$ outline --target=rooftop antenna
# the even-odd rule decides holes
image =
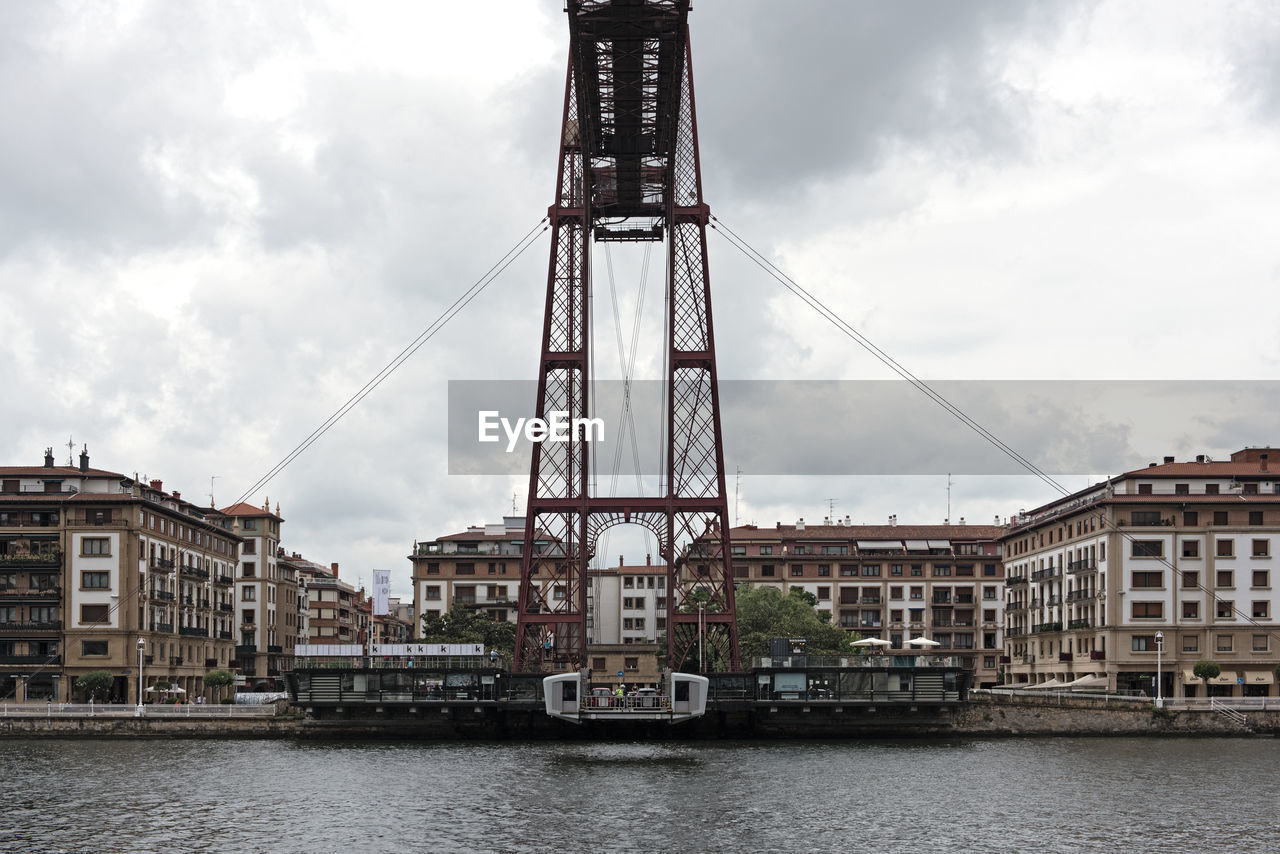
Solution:
[[[67,445],[69,453],[67,465],[70,467],[75,465],[74,460],[74,441],[70,434]]]
[[[512,514],[514,517],[517,513],[517,502],[518,494],[513,491],[512,500]]]
[[[210,482],[209,505],[212,508],[216,507],[214,497],[214,483],[219,476],[214,475],[210,475]]]
[[[838,502],[833,498],[826,499],[829,507],[828,519],[834,521],[835,517],[834,512],[834,508]]]
[[[738,466],[736,467],[735,490],[734,527],[740,525],[740,488],[742,469]]]
[[[951,473],[947,472],[946,490],[947,496],[947,507],[945,520],[945,524],[950,524],[951,506],[951,490],[952,484]]]

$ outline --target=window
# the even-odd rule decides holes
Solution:
[[[82,641],[82,655],[87,657],[92,656],[107,656],[109,652],[108,641]]]
[[[565,599],[565,588],[561,585],[556,585],[553,589],[553,598],[559,600]]]
[[[592,657],[592,669],[596,671],[604,671],[606,668],[606,659],[603,657]]]
[[[892,564],[890,567],[890,576],[897,577],[901,577],[903,574],[903,564]]]
[[[84,589],[109,589],[110,585],[110,576],[109,572],[103,571],[83,571],[81,577],[81,587]]]
[[[1269,557],[1269,539],[1254,539],[1251,543],[1251,555],[1254,557]]]
[[[910,568],[910,575],[913,577],[923,577],[923,564],[912,564]]]
[[[1194,527],[1198,526],[1198,511],[1184,511],[1183,516],[1183,524],[1187,527]]]
[[[1131,516],[1131,524],[1134,526],[1156,526],[1161,524],[1161,517],[1159,511],[1132,511]]]
[[[802,545],[796,545],[793,549],[793,553],[799,555],[804,555],[808,554],[808,550],[806,546]]]
[[[1255,570],[1252,574],[1252,587],[1259,588],[1264,588],[1269,587],[1269,570]]]
[[[745,556],[747,552],[746,546],[737,545],[731,547],[731,555],[736,556]]]
[[[910,599],[915,600],[921,600],[923,597],[923,588],[919,586],[912,586],[910,589]]]
[[[427,575],[440,575],[440,567],[439,563],[427,563]]]
[[[1234,541],[1229,539],[1219,539],[1216,543],[1216,556],[1220,558],[1229,558],[1234,557]]]
[[[903,586],[893,586],[889,588],[889,595],[890,599],[901,600],[903,597]]]
[[[627,577],[623,579],[623,589],[634,589],[634,577]]]
[[[772,565],[763,565],[761,568],[761,573],[762,577],[775,577],[775,567]]]
[[[1192,559],[1197,559],[1200,557],[1199,548],[1199,541],[1195,540],[1183,540],[1181,543],[1181,553],[1183,558]]]
[[[256,562],[243,562],[242,567],[242,577],[249,578],[256,576]]]
[[[1184,635],[1182,649],[1185,652],[1198,652],[1198,637],[1195,635]]]
[[[17,616],[18,610],[16,606],[6,606],[4,607],[0,607],[0,624],[17,622]]]
[[[817,589],[817,598],[820,600],[830,600],[831,596],[829,586],[819,586]]]
[[[1163,540],[1134,540],[1131,544],[1131,558],[1163,558]]]
[[[773,555],[773,547],[769,545],[764,545],[759,547],[759,555]]]
[[[253,519],[245,519],[242,523],[242,530],[247,531],[258,531],[257,520]]]
[[[1227,600],[1218,600],[1216,603],[1216,617],[1220,620],[1230,620],[1234,619],[1234,602]]]
[[[256,623],[256,609],[244,609],[242,616],[242,622],[246,624],[252,624]],[[332,613],[331,611],[329,619],[332,619]],[[252,640],[245,643],[251,644]]]
[[[900,609],[892,609],[890,612],[890,620],[894,623],[901,623],[903,619],[903,611]]]
[[[803,566],[800,564],[792,564],[789,569],[791,577],[801,577],[803,574]]]
[[[983,586],[983,600],[993,600],[997,599],[997,588],[993,586]]]
[[[949,565],[934,565],[932,573],[934,577],[950,577],[952,574],[952,567]]]
[[[256,554],[256,539],[250,539],[245,541],[242,545],[241,554]]]
[[[881,574],[881,564],[867,564],[862,567],[862,577],[879,577]]]
[[[1254,634],[1252,637],[1252,651],[1257,652],[1265,652],[1269,650],[1269,646],[1268,635],[1264,634]]]
[[[1148,483],[1143,484],[1138,484],[1138,494],[1152,494],[1152,484]],[[1134,524],[1139,524],[1135,522]]]
[[[1233,577],[1233,572],[1229,570],[1221,570],[1216,573],[1216,586],[1220,588],[1234,588]]]
[[[1216,526],[1224,526],[1228,524],[1228,515],[1227,511],[1214,511],[1213,516],[1213,524]]]
[[[1266,600],[1257,600],[1252,602],[1252,615],[1254,618],[1265,619],[1269,617],[1269,602]]]
[[[249,585],[242,587],[242,601],[256,601],[256,586]]]
[[[109,617],[109,606],[105,604],[81,604],[80,623],[85,624],[104,623],[108,621]]]
[[[430,585],[425,588],[425,598],[428,600],[433,600],[437,601],[441,599],[441,587],[438,585]]]
[[[84,537],[81,541],[81,552],[82,556],[108,556],[111,554],[110,549],[110,539],[106,537]]]
[[[455,575],[475,575],[475,564],[470,562],[460,563],[455,564]]]
[[[1219,494],[1219,484],[1215,483],[1210,483],[1205,485],[1205,494]]]
[[[1132,637],[1131,646],[1132,651],[1139,652],[1155,651],[1156,645],[1154,636],[1150,635],[1136,635]]]
[[[624,657],[624,669],[635,671],[639,669],[639,657]]]
[[[1182,618],[1190,620],[1199,620],[1199,613],[1198,602],[1184,601],[1182,604]]]
[[[1233,640],[1231,635],[1218,635],[1216,638],[1216,650],[1219,652],[1233,652]]]
[[[857,567],[852,565],[842,564],[839,569],[840,577],[857,577]]]
[[[825,545],[821,547],[821,554],[828,555],[848,555],[848,545]]]
[[[831,573],[831,568],[830,564],[820,564],[818,567],[818,577],[830,577]]]
[[[1133,571],[1131,588],[1162,588],[1164,585],[1162,571]]]
[[[497,575],[497,562],[490,562],[487,567],[489,575]]]
[[[1175,494],[1185,495],[1190,493],[1190,485],[1187,483],[1175,483]]]
[[[983,565],[983,575],[987,577],[992,577],[996,576],[996,565],[992,563],[988,563]]]
[[[45,624],[57,621],[57,606],[29,606],[29,613],[30,622],[38,624]]]
[[[1242,484],[1242,494],[1258,494],[1258,484],[1255,482],[1251,482]]]
[[[1163,603],[1159,602],[1133,602],[1131,605],[1131,614],[1134,619],[1157,619],[1163,617]]]
[[[983,669],[993,669],[995,666],[995,656],[984,656],[983,661]]]

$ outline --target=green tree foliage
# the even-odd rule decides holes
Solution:
[[[235,675],[226,669],[215,669],[206,674],[203,681],[206,688],[214,688],[216,696],[220,689],[233,685],[235,682]]]
[[[442,615],[427,614],[422,617],[422,631],[420,641],[427,643],[483,643],[487,649],[497,649],[508,655],[514,652],[515,625],[507,621],[496,621],[481,612],[463,607],[456,606]]]
[[[816,596],[794,587],[786,596],[774,587],[760,587],[752,589],[740,589],[736,594],[736,603],[740,653],[743,659],[768,656],[770,639],[777,637],[803,637],[807,639],[807,653],[851,655],[853,648],[849,645],[853,639],[845,630],[831,624],[829,611],[815,612]]]
[[[1193,672],[1194,676],[1204,681],[1207,687],[1209,681],[1221,674],[1221,668],[1217,663],[1212,661],[1199,661],[1194,665]]]
[[[96,670],[77,678],[75,683],[76,687],[84,692],[86,696],[100,701],[108,697],[114,681],[112,673],[106,670]]]

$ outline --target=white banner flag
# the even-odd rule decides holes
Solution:
[[[389,611],[389,570],[373,570],[373,577],[374,596],[373,609],[373,615],[387,615]]]

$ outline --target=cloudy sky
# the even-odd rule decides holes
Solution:
[[[560,0],[471,3],[0,2],[0,330],[3,462],[38,464],[44,446],[87,443],[95,466],[164,479],[165,488],[230,504],[289,453],[535,225],[551,200],[567,31]],[[706,195],[715,215],[919,377],[965,381],[1265,381],[1278,376],[1280,259],[1280,18],[1268,2],[1005,3],[696,0],[691,22]],[[372,567],[394,569],[393,591],[406,594],[411,543],[498,518],[524,497],[526,478],[447,475],[447,381],[534,378],[548,249],[545,236],[339,424],[249,500],[281,502],[286,546],[368,583]],[[1113,400],[1101,416],[1080,395],[1028,394],[1017,419],[1005,405],[974,416],[1035,452],[1034,416],[1051,425],[1055,443],[1086,434],[1107,453],[1060,465],[1067,487],[1166,455],[1214,454],[1277,440],[1275,386],[1243,383],[1222,399],[1164,394],[1168,415],[1135,419]],[[927,473],[839,477],[753,475],[745,461],[737,518],[764,524],[835,513],[861,521],[939,522],[947,513],[946,470],[954,470],[951,517],[985,522],[1054,497],[1033,477],[984,476],[932,453]],[[887,380],[890,372],[713,234],[710,245],[721,378],[740,380]],[[841,411],[860,425],[848,455],[885,455],[877,440],[897,437],[892,406]],[[623,327],[630,330],[643,259],[619,249],[611,258]],[[611,307],[596,255],[600,372],[619,371]],[[657,376],[660,342],[644,334],[636,376]],[[925,420],[943,448],[960,428],[941,409]],[[641,328],[651,329],[662,303],[646,300]],[[778,421],[822,417],[779,406]],[[1125,462],[1098,472],[1095,458]]]

